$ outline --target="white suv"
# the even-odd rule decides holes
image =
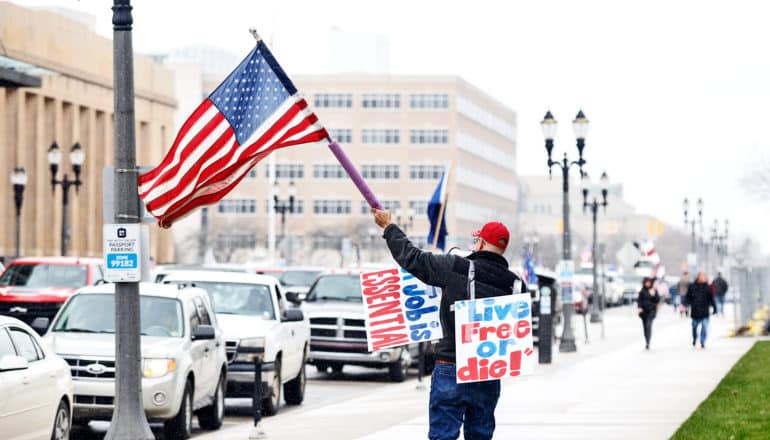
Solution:
[[[252,397],[254,389],[254,356],[261,356],[262,368],[263,412],[267,415],[274,415],[280,407],[282,390],[287,404],[298,405],[303,401],[306,382],[305,365],[308,355],[310,332],[309,322],[300,309],[288,308],[276,278],[250,273],[220,272],[207,270],[187,270],[168,273],[162,282],[183,285],[196,286],[207,291],[224,334],[229,364],[228,370],[227,395],[231,397]]]
[[[224,392],[227,370],[224,341],[211,308],[206,292],[201,289],[146,283],[140,283],[140,319],[142,359],[142,393],[145,412],[149,421],[163,421],[165,439],[186,439],[190,435],[193,414],[197,414],[201,429],[217,429],[222,425],[224,417]],[[74,387],[74,423],[86,423],[90,420],[110,420],[113,412],[115,385],[115,325],[114,284],[104,284],[81,289],[67,301],[55,318],[44,340],[70,365]]]

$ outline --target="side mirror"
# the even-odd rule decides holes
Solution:
[[[50,319],[46,317],[36,317],[32,323],[31,326],[39,335],[43,335],[47,330],[50,324]]]
[[[19,356],[5,356],[0,359],[0,372],[20,370],[26,370],[29,366],[28,361],[24,358]]]
[[[288,309],[283,313],[283,317],[282,321],[287,322],[298,322],[304,320],[304,315],[302,311],[298,309]]]
[[[215,339],[216,335],[216,331],[214,327],[210,325],[198,325],[193,331],[192,336],[192,340],[210,340]]]
[[[306,299],[307,295],[308,294],[296,292],[287,292],[285,295],[287,300],[292,303],[296,305],[298,305],[303,301]]]

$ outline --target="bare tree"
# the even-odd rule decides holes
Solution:
[[[770,158],[766,155],[761,154],[754,156],[752,162],[747,165],[742,176],[740,181],[741,185],[747,192],[750,196],[758,200],[765,201],[770,201]]]

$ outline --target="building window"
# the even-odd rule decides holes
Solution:
[[[399,200],[380,200],[381,203],[384,209],[390,211],[395,214],[396,210],[400,209],[401,205]],[[361,201],[361,215],[371,214],[371,208],[367,201]]]
[[[252,214],[256,212],[256,199],[226,199],[219,201],[217,208],[219,214]]]
[[[427,214],[427,210],[428,202],[427,200],[409,200],[409,209],[415,213],[415,216],[423,216]]]
[[[409,170],[409,175],[410,179],[421,180],[436,180],[440,179],[443,174],[445,170],[445,165],[410,165]]]
[[[415,144],[447,144],[449,135],[447,129],[410,129],[410,143]]]
[[[295,198],[294,203],[293,210],[292,212],[286,211],[287,215],[299,215],[304,213],[304,200]],[[265,206],[265,214],[269,214],[272,205],[271,205],[270,201],[266,201]]]
[[[362,129],[362,143],[367,144],[396,144],[400,142],[400,133],[398,129]]]
[[[248,172],[247,177],[249,179],[255,179],[258,177],[258,173],[256,168],[257,167],[253,168]]]
[[[314,102],[316,107],[333,108],[352,108],[352,94],[348,93],[319,93],[314,95]]]
[[[275,164],[276,176],[277,179],[300,179],[304,177],[304,164]],[[270,179],[270,168],[271,167],[267,166],[265,176]]]
[[[340,249],[342,241],[342,237],[338,236],[327,236],[313,235],[313,243],[312,245],[314,250],[323,249]]]
[[[367,179],[376,179],[395,180],[400,178],[400,169],[399,165],[362,165],[362,176]]]
[[[371,109],[382,108],[400,108],[400,95],[396,94],[364,94],[362,98],[362,107]]]
[[[332,139],[340,143],[347,144],[352,143],[352,129],[328,129],[328,133]]]
[[[342,166],[338,164],[313,164],[313,177],[317,179],[344,179],[347,175]]]
[[[445,109],[449,107],[449,96],[446,94],[412,94],[410,97],[410,107],[414,109]]]
[[[217,249],[232,249],[255,248],[257,243],[256,234],[252,233],[225,233],[223,234],[218,234],[216,240]]]
[[[322,215],[337,214],[351,214],[351,200],[330,200],[324,199],[322,200],[313,200],[313,210],[314,214]]]

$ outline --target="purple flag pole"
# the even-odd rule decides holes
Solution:
[[[370,206],[370,207],[382,210],[383,208],[381,204],[371,189],[367,184],[357,169],[336,141],[331,141],[328,146],[337,159]]]

